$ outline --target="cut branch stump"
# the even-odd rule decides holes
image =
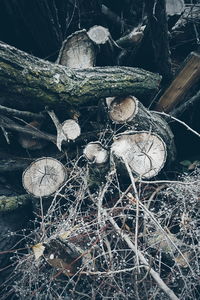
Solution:
[[[166,145],[162,139],[162,138],[155,134],[148,131],[128,131],[121,134],[115,135],[115,140],[111,147],[111,152],[114,156],[122,161],[122,163],[127,163],[133,173],[137,176],[141,178],[150,178],[156,176],[164,166],[166,160],[167,154]]]
[[[164,142],[166,144],[168,156],[168,161],[169,163],[175,160],[176,152],[174,141],[174,137],[172,132],[169,126],[166,121],[155,113],[150,111],[146,108],[143,105],[136,97],[130,96],[124,97],[114,98],[109,105],[109,113],[110,119],[114,122],[118,124],[126,124],[127,130],[141,131],[145,131],[149,132],[149,135],[154,134],[158,135]]]
[[[104,44],[109,41],[110,34],[108,29],[102,26],[96,26],[98,25],[91,27],[88,31],[87,33],[89,37],[95,44],[99,45]]]
[[[66,178],[66,171],[64,166],[57,160],[50,157],[44,157],[36,160],[24,171],[22,179],[23,181],[23,185],[27,192],[31,194],[36,197],[46,197],[51,195],[57,191],[61,186],[64,182]]]
[[[105,181],[105,177],[109,169],[110,165],[109,161],[110,155],[109,157],[109,152],[100,142],[96,141],[97,142],[92,142],[88,143],[84,149],[83,153],[85,157],[88,161],[89,170],[89,174],[88,183],[90,187],[97,187],[101,185],[101,183]]]

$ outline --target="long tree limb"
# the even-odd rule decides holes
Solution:
[[[158,89],[160,81],[160,76],[142,69],[127,67],[98,67],[86,69],[72,69],[36,58],[26,53],[4,43],[0,41],[0,89],[2,95],[14,100],[21,98],[32,100],[38,100],[43,104],[53,104],[63,102],[73,104],[82,103],[90,100],[94,100],[102,97],[117,96],[125,94],[133,94],[140,99],[148,97]]]
[[[140,250],[135,248],[135,246],[128,235],[122,231],[113,218],[113,217],[107,215],[108,218],[111,224],[112,224],[116,231],[123,239],[127,244],[133,251],[134,252],[138,254],[140,260],[144,266],[150,273],[160,288],[167,294],[169,298],[173,300],[177,300],[179,299],[174,293],[164,282],[161,278],[159,274],[152,268],[150,266],[148,262]]]

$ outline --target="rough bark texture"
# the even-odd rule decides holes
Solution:
[[[63,102],[74,104],[96,99],[101,97],[116,96],[124,94],[133,94],[141,99],[153,93],[158,89],[160,81],[160,76],[144,70],[136,68],[124,67],[92,68],[85,70],[72,70],[69,68],[47,62],[34,57],[30,55],[4,43],[0,43],[0,88],[3,95],[8,97],[14,101],[17,97],[26,98],[33,100],[38,100],[45,104],[53,104]]]
[[[163,76],[164,81],[168,82],[172,78],[169,47],[168,36],[168,31],[167,18],[166,13],[165,0],[160,0],[156,1],[152,0],[145,0],[145,3],[147,12],[148,22],[150,27],[150,31],[151,41],[154,52],[154,59],[160,74]]]

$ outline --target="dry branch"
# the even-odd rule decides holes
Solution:
[[[7,107],[0,105],[0,112],[5,114],[5,115],[18,117],[21,118],[36,120],[44,120],[45,118],[43,114],[41,113],[34,113],[27,111],[22,111]]]
[[[165,283],[161,278],[159,274],[152,268],[150,266],[148,262],[140,250],[136,249],[135,245],[133,243],[128,235],[121,230],[121,228],[120,228],[112,217],[107,215],[108,214],[104,211],[105,216],[106,214],[108,218],[108,219],[115,229],[118,234],[122,237],[130,248],[131,249],[139,256],[139,260],[143,263],[146,270],[150,272],[151,275],[154,279],[160,288],[167,294],[170,299],[175,300],[179,300],[179,299],[174,293]]]
[[[55,144],[56,144],[56,137],[53,135],[40,131],[40,130],[30,126],[28,127],[19,125],[10,119],[4,116],[0,115],[0,126],[11,129],[11,130],[26,134],[32,136],[33,136],[39,139],[43,139],[49,141],[50,141]]]
[[[49,104],[53,104],[61,102],[75,104],[97,99],[103,97],[116,96],[124,94],[133,94],[141,98],[152,95],[158,89],[160,82],[160,76],[142,69],[126,67],[93,68],[87,69],[79,69],[73,70],[69,68],[48,62],[34,57],[13,47],[1,42],[0,45],[0,88],[3,95],[9,97],[8,100],[17,101],[17,96],[24,100],[25,104],[27,99],[34,101],[38,100],[40,103]]]
[[[124,47],[134,47],[138,45],[141,41],[144,35],[144,31],[146,26],[140,26],[142,27],[137,27],[128,34],[120,38],[121,39],[116,40],[116,44],[119,46]]]

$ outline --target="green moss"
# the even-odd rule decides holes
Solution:
[[[20,207],[27,204],[31,200],[31,196],[26,194],[24,194],[24,195],[8,197],[4,196],[0,196],[0,212],[6,212],[15,210]]]

